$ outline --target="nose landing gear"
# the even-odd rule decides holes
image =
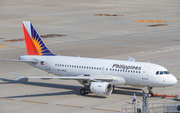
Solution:
[[[149,90],[148,97],[153,97],[153,95],[152,88],[154,87],[149,87],[148,85],[147,89]]]

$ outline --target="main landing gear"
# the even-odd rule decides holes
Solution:
[[[83,87],[80,91],[81,96],[82,95],[85,95],[89,93],[89,91],[88,91],[84,88]]]
[[[81,95],[85,95],[89,93],[90,91],[90,85],[84,85],[84,88],[81,89],[80,92]]]
[[[152,88],[154,87],[150,87],[148,86],[147,88],[149,91],[148,97],[153,97]]]

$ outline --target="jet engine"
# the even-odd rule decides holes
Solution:
[[[113,85],[112,85],[107,82],[92,82],[90,86],[90,88],[91,92],[101,95],[110,95],[112,93],[113,89]]]

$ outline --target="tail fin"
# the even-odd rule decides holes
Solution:
[[[38,34],[35,29],[32,25],[31,22],[27,21],[24,21],[22,22],[24,33],[26,44],[28,55],[41,55],[48,56],[46,55],[51,56],[56,56],[50,52],[48,48],[47,48],[42,40]]]

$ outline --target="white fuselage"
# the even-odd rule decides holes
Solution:
[[[123,77],[126,81],[125,85],[140,86],[159,87],[163,87],[170,86],[176,84],[177,80],[173,75],[168,73],[168,74],[162,73],[164,74],[156,74],[157,71],[162,72],[168,72],[167,69],[159,65],[154,64],[150,63],[140,62],[127,61],[115,60],[100,59],[90,58],[77,57],[61,56],[40,56],[32,55],[30,56],[26,55],[20,57],[20,60],[35,60],[39,62],[37,63],[28,63],[31,65],[53,74],[60,76],[73,76],[86,75],[107,76],[112,76]],[[115,84],[113,85],[117,85],[119,84]]]

